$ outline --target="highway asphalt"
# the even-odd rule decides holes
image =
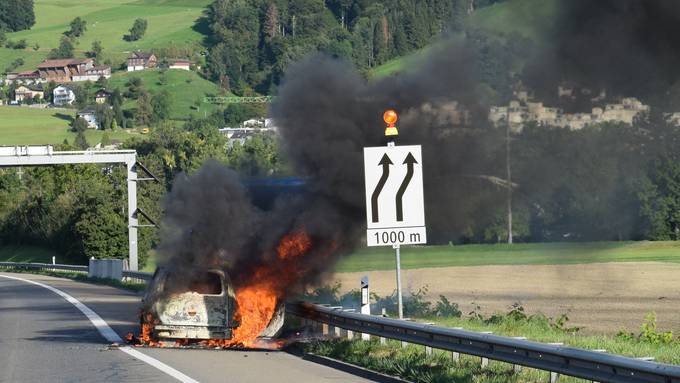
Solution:
[[[136,323],[141,294],[107,286],[84,283],[41,275],[0,273],[0,382],[168,382],[175,381],[171,376],[140,360],[120,351],[104,338],[85,315],[62,297],[47,289],[25,282],[1,277],[5,275],[27,279],[48,285],[67,293],[93,310],[122,338],[129,331],[138,331]],[[272,351],[191,350],[136,348],[134,349],[175,369],[194,380],[203,382],[369,382],[362,378],[305,360],[284,352]]]

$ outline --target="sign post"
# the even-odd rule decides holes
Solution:
[[[401,282],[400,246],[406,244],[423,244],[427,242],[424,212],[423,179],[421,145],[395,146],[395,140],[398,134],[395,124],[397,120],[396,112],[389,110],[383,116],[388,126],[385,131],[388,142],[386,147],[364,147],[364,159],[367,219],[367,246],[392,246],[395,250],[399,319],[403,318],[403,304]]]

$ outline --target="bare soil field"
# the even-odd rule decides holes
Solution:
[[[551,317],[557,317],[564,312],[570,317],[569,326],[584,326],[583,334],[615,333],[623,328],[637,333],[646,314],[652,311],[657,312],[659,329],[680,332],[680,264],[655,262],[631,262],[627,263],[606,263],[562,265],[480,266],[412,269],[402,271],[402,281],[405,295],[424,286],[428,288],[428,300],[437,300],[440,294],[459,304],[465,315],[479,305],[484,316],[497,312],[506,312],[513,303],[520,302],[528,314],[539,312]],[[332,276],[331,281],[341,282],[343,293],[359,287],[362,275],[369,275],[371,291],[381,296],[390,295],[396,288],[395,271],[373,271],[364,273],[339,273]]]

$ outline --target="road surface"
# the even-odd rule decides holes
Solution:
[[[149,364],[110,346],[108,342],[81,311],[62,297],[43,287],[12,279],[7,279],[2,275],[22,278],[42,283],[63,291],[93,310],[122,338],[128,331],[138,331],[135,323],[140,299],[139,294],[107,286],[96,285],[40,275],[0,273],[0,382],[163,382],[174,381],[170,376]],[[143,354],[178,371],[191,379],[202,382],[363,382],[369,381],[350,374],[304,360],[284,352],[205,350],[190,350],[135,348]]]

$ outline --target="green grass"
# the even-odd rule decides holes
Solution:
[[[75,109],[37,109],[25,107],[9,106],[0,106],[0,145],[26,145],[61,144],[66,138],[70,143],[74,142],[76,134],[70,131],[70,123],[75,114]],[[100,141],[105,131],[88,129],[85,134],[89,144],[93,146]],[[119,129],[115,131],[107,131],[110,138],[124,140],[137,134]]]
[[[311,342],[302,346],[305,351],[338,359],[374,370],[401,377],[416,382],[446,381],[467,382],[512,382],[547,381],[547,372],[525,368],[519,373],[513,372],[510,364],[492,361],[487,368],[480,368],[479,358],[462,354],[457,362],[452,361],[450,353],[440,350],[434,350],[433,355],[427,357],[423,346],[413,345],[403,348],[398,341],[389,341],[384,346],[374,339],[370,342],[345,340],[341,339]],[[680,364],[680,342],[677,338],[664,342],[656,340],[656,336],[665,330],[655,330],[655,319],[648,319],[646,331],[641,325],[640,336],[621,337],[623,336],[582,335],[575,329],[569,327],[568,323],[554,320],[541,315],[526,316],[519,307],[506,314],[498,314],[488,318],[437,317],[433,318],[421,318],[418,322],[433,322],[436,326],[449,327],[457,327],[476,332],[490,331],[497,335],[512,337],[524,337],[531,341],[543,343],[563,343],[565,346],[588,350],[606,350],[607,353],[632,357],[654,357],[657,362],[676,364]],[[563,377],[560,381],[580,381],[574,378]]]
[[[680,262],[680,242],[656,242],[643,241],[639,242],[600,242],[578,243],[554,243],[479,245],[401,247],[401,264],[404,269],[459,266],[575,264],[583,263],[647,261]],[[334,271],[339,272],[352,272],[378,270],[390,270],[394,268],[394,250],[390,248],[373,248],[361,250],[341,260]]]
[[[11,262],[20,262],[43,263],[52,263],[52,257],[56,256],[56,262],[59,263],[63,261],[58,253],[45,248],[34,246],[2,246],[0,249],[0,261]]]
[[[69,29],[69,22],[78,16],[87,21],[87,30],[78,40],[77,50],[79,56],[91,48],[93,42],[97,40],[101,41],[107,56],[139,49],[147,49],[165,47],[182,47],[199,45],[204,36],[194,28],[203,11],[212,0],[86,0],[35,0],[36,24],[29,30],[7,34],[9,40],[27,39],[29,48],[21,53],[4,48],[0,48],[0,71],[19,54],[30,58],[21,69],[31,69],[37,61],[46,57],[50,49],[57,47],[62,33]],[[148,27],[145,35],[140,41],[128,42],[122,39],[128,32],[136,18],[144,18],[148,20]],[[41,47],[35,53],[32,48],[37,43]]]
[[[201,77],[193,71],[188,71],[175,69],[165,71],[166,85],[160,85],[160,77],[163,72],[156,70],[152,70],[133,72],[120,72],[114,73],[109,81],[109,86],[111,89],[118,88],[124,93],[127,88],[125,85],[131,78],[136,77],[142,79],[144,87],[151,92],[158,92],[162,90],[166,90],[171,94],[172,100],[172,110],[170,118],[177,120],[185,120],[192,114],[202,117],[221,107],[201,102],[205,96],[218,96],[220,92],[219,86]],[[196,99],[201,101],[200,110],[196,110],[193,106]],[[136,107],[135,102],[131,102],[124,107]]]

